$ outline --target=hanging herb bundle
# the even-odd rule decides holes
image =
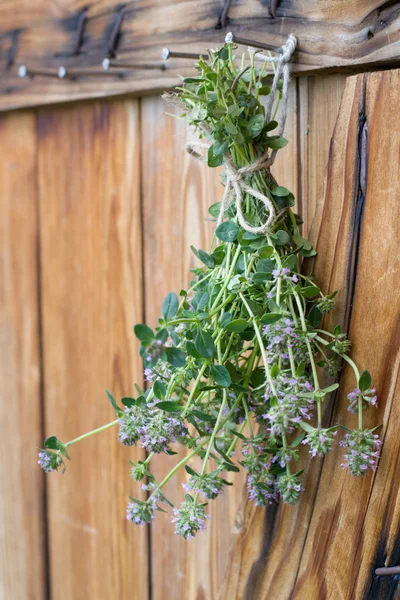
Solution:
[[[363,410],[377,401],[368,370],[361,373],[349,355],[350,343],[339,325],[329,332],[321,328],[323,315],[334,309],[336,292],[326,296],[313,277],[301,273],[302,258],[316,255],[309,241],[301,237],[301,219],[293,212],[294,198],[288,189],[278,185],[269,171],[277,151],[288,143],[282,136],[289,76],[287,64],[296,42],[290,38],[277,59],[250,52],[249,64],[235,67],[234,46],[230,43],[197,63],[198,76],[186,80],[167,100],[182,107],[186,119],[200,132],[201,142],[189,145],[188,150],[198,156],[206,149],[209,167],[225,166],[225,191],[222,203],[211,204],[210,213],[218,221],[211,250],[193,249],[200,263],[189,289],[167,295],[162,304],[162,316],[155,331],[143,323],[133,328],[140,341],[147,389],[138,388],[136,397],[123,397],[120,404],[107,392],[118,419],[65,444],[53,436],[46,440],[38,462],[47,473],[62,468],[70,446],[81,439],[118,424],[120,442],[128,447],[138,444],[148,452],[147,459],[132,465],[131,476],[136,481],[144,480],[148,496],[146,502],[131,498],[127,510],[127,518],[138,525],[152,521],[156,511],[171,507],[176,533],[188,539],[205,526],[207,501],[216,498],[228,483],[224,478],[225,471],[247,470],[248,497],[261,507],[280,500],[291,505],[298,501],[302,490],[301,471],[296,467],[300,444],[306,444],[312,457],[326,455],[332,448],[340,426],[322,428],[322,404],[338,384],[321,387],[318,367],[337,377],[344,359],[354,371],[355,389],[348,394],[349,410],[356,415],[353,431],[346,428],[341,444],[346,449],[343,465],[356,477],[376,468],[381,443],[374,429],[363,429]],[[157,482],[150,471],[154,454],[172,455],[171,443],[178,442],[188,450],[162,481]],[[175,508],[164,494],[165,485],[178,470],[185,468],[188,476],[181,505]],[[191,458],[199,456],[202,468],[194,470]],[[273,119],[282,100],[280,125]],[[274,67],[274,75],[265,75],[268,62]],[[261,67],[255,66],[259,59],[265,60]],[[234,453],[240,441],[240,456]]]

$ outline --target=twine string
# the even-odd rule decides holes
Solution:
[[[248,232],[256,234],[265,234],[268,230],[275,218],[275,208],[270,198],[256,189],[249,186],[245,181],[245,176],[249,175],[258,171],[269,169],[274,162],[278,150],[268,151],[247,166],[236,169],[230,157],[225,153],[224,158],[224,163],[226,178],[226,182],[219,215],[217,221],[217,226],[222,223],[227,210],[235,198],[236,212],[240,226]],[[287,41],[282,47],[281,53],[276,57],[264,55],[257,52],[253,58],[269,63],[276,63],[273,80],[265,111],[265,123],[270,122],[273,107],[278,91],[278,84],[282,78],[282,94],[280,120],[278,131],[280,137],[283,133],[286,121],[288,98],[288,90],[290,78],[289,63],[295,49],[297,41],[294,35],[290,34]],[[267,218],[261,226],[255,227],[247,222],[242,212],[243,194],[247,194],[261,201],[266,209]],[[198,159],[206,162],[202,151],[208,151],[210,144],[195,141],[186,144],[186,150]]]

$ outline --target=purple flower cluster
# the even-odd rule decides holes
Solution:
[[[203,505],[200,505],[191,500],[186,500],[181,503],[180,509],[173,508],[173,513],[172,522],[175,523],[175,534],[183,537],[186,539],[192,539],[199,530],[205,530],[205,522],[208,517],[205,514],[205,510]]]
[[[147,362],[151,362],[155,360],[157,360],[161,357],[164,347],[163,341],[160,339],[154,339],[146,348],[146,360]]]
[[[277,450],[272,459],[272,462],[279,464],[282,468],[289,464],[291,460],[298,460],[298,449],[286,447],[282,447]]]
[[[177,440],[177,438],[186,436],[188,432],[187,428],[182,419],[178,416],[172,417],[158,410],[148,411],[148,416],[140,426],[138,430],[142,447],[149,452],[161,453],[169,451],[169,445]]]
[[[304,377],[288,377],[284,375],[279,375],[275,383],[277,391],[277,396],[276,401],[262,416],[269,424],[269,431],[274,436],[290,433],[294,429],[303,421],[311,418],[314,406],[314,399],[311,397],[304,397],[300,394],[313,393],[313,385]],[[265,400],[270,402],[272,395],[272,391],[268,385],[266,388]]]
[[[183,488],[188,492],[193,492],[198,493],[202,492],[208,499],[215,499],[218,495],[222,493],[224,482],[221,478],[208,474],[201,475],[192,475],[187,483],[182,484]]]
[[[347,450],[344,459],[343,467],[348,468],[353,475],[358,476],[365,474],[370,469],[375,472],[379,456],[379,451],[382,444],[378,435],[371,430],[367,429],[359,431],[352,431],[345,435],[345,439],[339,444]]]
[[[359,399],[362,403],[362,408],[365,408],[370,405],[374,406],[378,405],[377,404],[376,388],[368,389],[362,393],[358,387],[346,396],[350,402],[348,409],[352,414],[358,413]]]
[[[256,505],[264,507],[278,501],[275,478],[266,469],[263,474],[258,478],[250,474],[247,479],[247,488],[249,500],[255,502]]]
[[[310,448],[309,452],[313,457],[318,456],[323,456],[328,453],[331,449],[333,444],[334,438],[337,434],[337,430],[318,428],[314,428],[312,432],[309,432],[302,442],[302,444],[308,445]]]
[[[169,445],[174,442],[179,437],[185,437],[188,432],[187,428],[180,416],[168,416],[163,412],[155,408],[133,406],[125,408],[123,416],[119,419],[120,429],[118,436],[120,441],[125,445],[130,446],[135,445],[140,440],[142,447],[151,452],[160,453],[169,451]]]
[[[118,437],[121,443],[127,446],[132,446],[136,444],[140,437],[139,429],[142,427],[145,422],[145,414],[142,407],[133,406],[124,408],[124,414],[119,419],[120,431],[119,429]]]
[[[298,363],[308,364],[309,360],[307,348],[301,332],[296,331],[296,322],[288,317],[275,323],[267,325],[263,327],[262,332],[267,340],[266,350],[268,355],[269,362],[274,362],[277,356],[282,357],[284,365],[289,365],[289,357],[288,348],[292,349],[294,359]]]
[[[53,452],[48,451],[44,450],[39,452],[38,457],[39,458],[38,463],[43,470],[43,471],[47,473],[55,471],[62,465],[63,465],[63,461],[60,455]]]
[[[127,507],[126,514],[126,518],[131,522],[137,525],[144,525],[148,523],[155,518],[156,503],[150,498],[147,502],[142,502],[135,500],[129,502]]]
[[[275,269],[271,272],[276,281],[278,278],[282,278],[282,279],[291,281],[295,283],[296,283],[300,280],[296,274],[291,275],[291,272],[289,268],[285,267],[284,267],[280,269]]]
[[[296,474],[291,475],[285,474],[287,475],[282,475],[277,478],[277,488],[279,493],[282,498],[283,502],[287,504],[295,504],[298,502],[301,492],[303,488],[300,479]]]

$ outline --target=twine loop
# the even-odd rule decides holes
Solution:
[[[245,231],[256,234],[265,234],[275,218],[275,210],[272,200],[256,189],[249,186],[245,181],[246,176],[259,171],[269,169],[275,160],[277,149],[264,154],[247,166],[236,169],[227,153],[224,157],[224,163],[226,178],[226,182],[219,215],[217,221],[217,225],[221,224],[228,209],[235,197],[236,214],[240,225]],[[290,78],[289,63],[295,49],[297,41],[294,35],[290,34],[286,43],[282,46],[280,54],[276,57],[263,55],[256,51],[254,58],[269,63],[276,63],[273,80],[265,111],[265,123],[270,122],[273,105],[277,94],[279,82],[282,78],[282,97],[280,123],[278,129],[279,137],[283,134],[286,119],[288,95],[288,87]],[[255,227],[247,222],[242,212],[243,197],[246,193],[262,202],[268,215],[265,221],[261,226]],[[206,162],[201,151],[208,151],[210,144],[195,141],[187,143],[185,147],[188,152],[199,160]]]

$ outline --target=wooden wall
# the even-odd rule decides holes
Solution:
[[[219,176],[185,154],[183,147],[190,134],[186,124],[164,114],[165,108],[157,96],[141,99],[108,100],[3,115],[0,121],[1,217],[1,357],[3,403],[0,410],[1,443],[12,460],[0,465],[3,494],[0,499],[1,520],[6,525],[0,536],[0,598],[65,599],[86,597],[98,600],[114,597],[147,600],[151,586],[153,600],[184,598],[216,598],[226,572],[231,536],[243,490],[240,484],[212,505],[212,519],[207,532],[188,544],[174,536],[168,517],[161,515],[149,529],[134,528],[123,518],[126,501],[134,486],[130,480],[128,459],[140,458],[140,450],[129,451],[119,444],[112,429],[75,447],[65,476],[43,476],[36,462],[35,449],[46,435],[55,433],[65,441],[113,418],[104,391],[108,387],[117,395],[130,394],[134,381],[142,382],[142,369],[131,325],[144,319],[154,326],[165,293],[186,286],[194,258],[188,246],[208,247],[213,225],[205,219],[208,206],[222,194]],[[295,193],[310,225],[315,208],[344,80],[342,76],[300,78],[292,83],[287,133],[292,142],[277,161],[275,172]],[[172,481],[169,492],[176,499],[181,492],[181,480]],[[160,477],[167,467],[165,458],[157,458],[156,471]]]
[[[177,539],[167,516],[161,514],[150,528],[135,528],[123,518],[127,497],[136,487],[129,478],[129,461],[141,457],[141,451],[122,448],[112,429],[73,448],[66,475],[44,477],[36,463],[35,450],[45,435],[56,433],[64,441],[113,418],[104,390],[108,386],[116,396],[131,394],[134,382],[142,382],[142,367],[131,325],[144,320],[154,326],[165,294],[186,285],[195,260],[188,246],[207,248],[213,225],[205,220],[208,206],[222,194],[218,174],[184,154],[183,145],[191,135],[185,123],[164,115],[165,108],[157,97],[140,99],[107,100],[3,115],[0,120],[1,179],[0,200],[0,362],[1,376],[0,435],[3,459],[0,464],[0,522],[0,600],[69,600],[77,598],[148,600],[214,600],[222,588],[224,599],[266,597],[249,594],[249,580],[268,590],[268,577],[260,566],[259,554],[265,532],[264,511],[250,511],[244,506],[240,484],[213,504],[209,530],[190,543]],[[313,221],[321,193],[330,144],[345,80],[341,74],[301,77],[291,83],[287,135],[292,143],[281,152],[274,169],[277,178],[294,192],[308,232]],[[298,598],[333,598],[305,586]],[[164,473],[170,460],[160,456],[155,463],[158,478]],[[170,482],[169,496],[179,498],[182,479]],[[349,165],[342,163],[335,183],[338,187]],[[300,573],[307,573],[308,557],[304,557]],[[364,255],[365,270],[375,255]],[[370,92],[370,112],[376,109]],[[380,189],[370,192],[380,201]],[[328,203],[335,204],[335,188]],[[377,153],[380,144],[378,136],[374,142]],[[386,94],[395,94],[387,83]],[[293,526],[293,519],[287,519],[287,527]],[[347,98],[349,112],[353,101]]]

